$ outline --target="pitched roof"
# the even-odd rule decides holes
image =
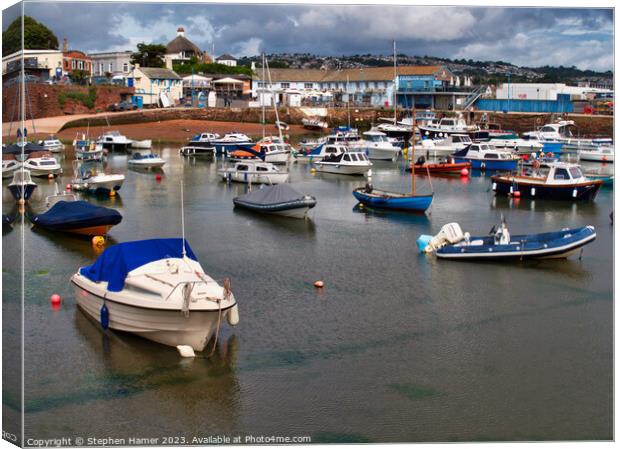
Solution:
[[[271,79],[274,82],[290,81],[291,82],[347,82],[347,76],[350,82],[363,81],[384,81],[393,80],[394,76],[394,67],[386,66],[388,67],[367,67],[339,70],[301,69],[270,69]],[[436,65],[434,66],[403,66],[397,67],[397,75],[417,75],[436,76],[441,79],[448,79],[453,75],[446,67]],[[255,79],[261,80],[262,75],[261,70],[257,68]],[[270,79],[265,74],[266,80]]]
[[[236,61],[237,59],[233,56],[229,54],[224,54],[216,58],[216,62],[218,60],[232,60]]]
[[[191,51],[197,54],[202,54],[203,52],[199,47],[183,36],[179,35],[167,44],[167,54],[175,53],[179,53],[183,51]]]
[[[181,80],[182,78],[175,72],[171,70],[164,68],[139,67],[138,70],[145,74],[148,78],[153,79],[170,79]]]

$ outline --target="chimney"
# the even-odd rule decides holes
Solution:
[[[63,40],[63,45],[62,49],[63,53],[69,52],[68,51],[68,41],[66,37]]]
[[[177,36],[185,37],[184,36],[184,29],[181,25],[177,30]]]

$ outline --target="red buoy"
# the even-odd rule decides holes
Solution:
[[[513,196],[516,198],[520,198],[521,194],[520,195],[520,191],[516,190],[518,191],[513,192]]]
[[[52,305],[56,306],[60,304],[61,303],[61,299],[60,295],[56,294],[52,294],[50,298]]]
[[[162,177],[161,174],[157,174],[155,177],[156,181],[161,181]]]
[[[460,172],[460,175],[463,176],[468,176],[469,174],[469,172],[467,168],[463,168]]]

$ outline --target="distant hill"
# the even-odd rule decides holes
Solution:
[[[476,61],[469,59],[453,59],[428,56],[410,56],[403,54],[397,54],[397,65],[445,65],[456,74],[471,76],[475,84],[495,84],[507,81],[509,77],[512,82],[560,82],[572,84],[580,82],[590,82],[596,84],[613,84],[613,71],[600,72],[561,66],[557,67],[546,66],[542,67],[522,67],[503,61]],[[266,54],[270,68],[327,69],[340,69],[362,67],[393,66],[393,55],[373,55],[369,54],[348,56],[319,56],[307,53],[300,53],[288,54]],[[253,61],[260,68],[261,56],[245,57],[238,60],[238,64],[250,66]]]

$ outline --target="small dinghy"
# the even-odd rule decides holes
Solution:
[[[15,200],[17,201],[21,200],[28,201],[36,188],[37,184],[33,182],[31,178],[30,171],[23,168],[14,172],[12,181],[9,183],[8,188]]]
[[[288,184],[279,184],[281,185],[266,186],[232,199],[235,206],[257,212],[280,215],[289,217],[300,218],[305,218],[309,210],[315,207],[316,203],[316,198],[312,196],[302,194],[298,192]]]
[[[413,166],[413,171],[417,174],[425,175],[430,174],[461,174],[462,170],[465,169],[469,171],[471,167],[471,162],[466,162],[456,163],[452,161],[435,163],[427,162],[422,155]],[[406,167],[406,172],[411,172],[412,168],[410,166]]]
[[[76,300],[80,309],[104,328],[133,333],[144,338],[169,346],[188,346],[197,351],[202,351],[225,319],[233,326],[239,322],[237,303],[230,289],[230,281],[225,279],[222,286],[205,273],[188,243],[182,238],[168,238],[126,242],[111,246],[105,250],[92,265],[80,268],[70,279],[76,287]]]
[[[417,244],[420,250],[426,253],[435,253],[438,258],[467,260],[478,259],[533,259],[566,258],[597,238],[594,226],[588,226],[572,229],[565,228],[559,231],[525,235],[510,235],[505,221],[503,219],[499,227],[494,226],[487,236],[472,237],[467,232],[463,233],[458,223],[445,224],[436,236],[423,235],[418,239]]]
[[[161,167],[165,164],[165,160],[150,152],[134,152],[131,157],[127,160],[129,166],[133,168],[157,168]]]
[[[57,194],[47,198],[47,202],[49,209],[44,213],[33,215],[28,217],[32,224],[41,228],[51,231],[79,234],[89,236],[101,236],[106,235],[111,228],[121,222],[122,218],[121,214],[114,209],[104,207],[96,206],[85,201],[77,200],[73,194]]]

